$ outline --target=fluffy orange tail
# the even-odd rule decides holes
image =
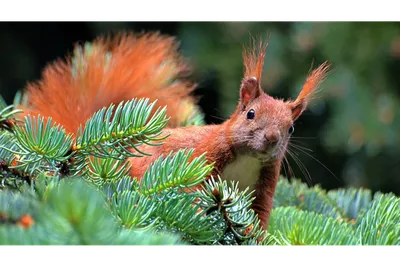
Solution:
[[[81,124],[83,125],[95,112],[105,106],[134,98],[148,98],[152,101],[158,99],[157,106],[167,106],[167,114],[170,118],[169,127],[174,127],[182,123],[193,114],[195,107],[195,99],[189,95],[195,86],[191,83],[182,79],[189,69],[177,51],[177,43],[172,37],[162,35],[158,33],[150,33],[137,35],[129,33],[124,33],[111,38],[100,38],[91,43],[84,46],[76,46],[73,55],[49,65],[44,69],[42,78],[39,82],[28,84],[25,93],[27,93],[27,105],[20,107],[25,111],[23,115],[30,114],[37,116],[52,117],[55,122],[63,125],[68,133],[75,134]]]

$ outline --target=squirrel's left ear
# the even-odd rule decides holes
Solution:
[[[324,62],[324,63],[320,65],[317,69],[313,70],[309,76],[308,76],[306,81],[300,93],[295,101],[288,103],[292,111],[292,115],[293,121],[297,119],[304,111],[307,107],[308,103],[312,96],[316,91],[318,87],[325,78],[328,72],[330,66],[329,66],[328,62]]]

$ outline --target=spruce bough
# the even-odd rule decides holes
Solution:
[[[263,231],[256,215],[249,207],[253,198],[249,190],[239,191],[237,183],[229,183],[218,177],[205,181],[213,166],[207,163],[204,154],[189,162],[193,149],[185,149],[158,159],[147,171],[141,182],[129,177],[129,166],[124,159],[128,157],[148,156],[140,150],[140,145],[167,138],[161,134],[168,121],[165,109],[157,110],[151,115],[154,104],[147,99],[133,99],[115,106],[106,107],[96,113],[78,133],[75,140],[66,134],[62,126],[54,124],[50,118],[28,116],[20,123],[13,117],[20,111],[0,100],[0,244],[15,244],[120,245],[375,245],[400,245],[400,198],[392,194],[373,193],[366,189],[347,188],[327,192],[318,186],[309,187],[298,180],[281,177],[277,187],[268,232]],[[199,124],[199,117],[195,116],[186,125]],[[189,188],[202,185],[202,190],[194,191]],[[109,123],[103,123],[111,114],[115,114]],[[134,152],[128,151],[127,147],[135,147]]]

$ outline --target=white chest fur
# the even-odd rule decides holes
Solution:
[[[223,171],[222,178],[228,181],[232,181],[239,182],[238,186],[240,190],[244,190],[245,188],[249,187],[250,191],[253,190],[256,183],[259,177],[260,169],[261,169],[261,165],[260,161],[256,158],[251,156],[245,155],[238,155],[236,159],[227,165]]]

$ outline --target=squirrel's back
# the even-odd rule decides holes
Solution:
[[[184,79],[190,70],[178,51],[178,44],[173,37],[167,36],[155,32],[142,34],[125,33],[119,34],[112,38],[98,38],[92,43],[87,43],[83,46],[76,45],[72,56],[68,56],[65,60],[59,60],[47,66],[44,70],[40,81],[28,85],[25,91],[27,101],[21,108],[25,111],[23,115],[29,114],[36,116],[52,117],[53,121],[62,125],[68,133],[76,134],[79,126],[84,124],[95,112],[106,106],[135,98],[148,98],[152,101],[157,100],[157,107],[167,106],[167,116],[170,117],[169,127],[174,127],[183,123],[196,111],[195,100],[190,94],[194,87],[192,83]]]

